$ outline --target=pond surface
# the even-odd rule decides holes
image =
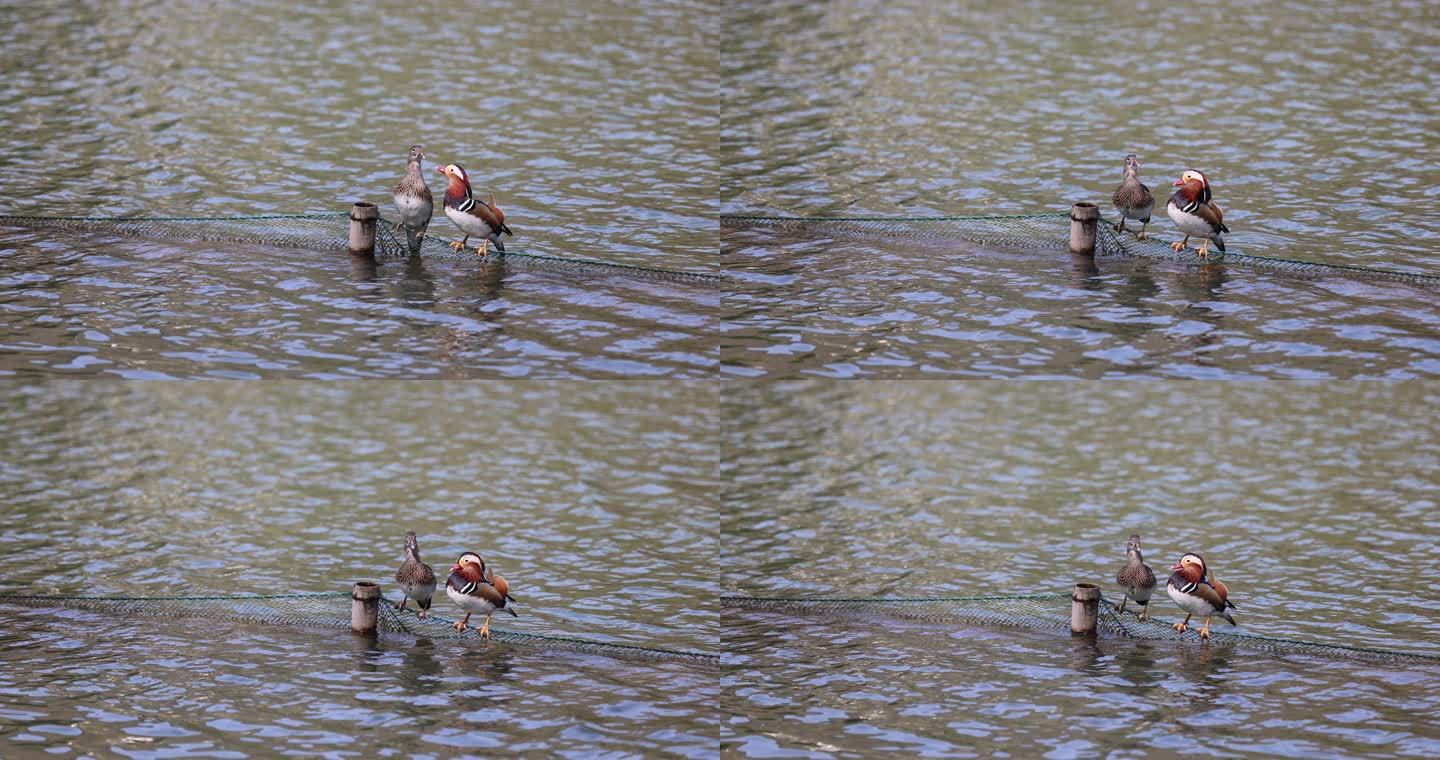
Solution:
[[[0,416],[5,561],[0,564],[0,593],[134,596],[259,594],[346,591],[355,580],[377,580],[392,599],[405,530],[417,531],[423,558],[441,574],[461,551],[478,550],[510,583],[520,617],[494,620],[495,629],[672,649],[717,651],[717,589],[712,569],[717,508],[716,399],[712,390],[678,383],[445,385],[426,383],[123,384],[58,382],[9,388]],[[0,745],[28,752],[201,755],[222,750],[260,755],[522,752],[549,755],[580,751],[715,753],[719,677],[713,668],[678,662],[643,662],[478,641],[385,635],[376,643],[339,631],[5,607],[0,633]],[[443,593],[434,602],[437,615],[459,617]]]
[[[1420,384],[1276,384],[1055,386],[920,382],[898,383],[814,381],[738,387],[727,395],[721,561],[726,593],[774,597],[934,597],[1065,592],[1077,581],[1097,582],[1111,596],[1129,533],[1141,533],[1147,561],[1161,578],[1184,551],[1200,552],[1231,591],[1239,633],[1440,656],[1436,595],[1419,583],[1439,560],[1440,428],[1423,413],[1440,399]],[[1102,639],[1094,646],[1049,632],[910,621],[876,615],[824,616],[726,609],[723,618],[725,680],[722,749],[751,757],[796,752],[1090,756],[1181,753],[1205,746],[1225,752],[1297,757],[1341,753],[1379,757],[1436,755],[1440,664],[1282,656],[1220,644]],[[1151,605],[1157,619],[1181,619],[1163,592]]]
[[[1165,4],[1101,1],[1080,14],[1065,4],[859,2],[730,5],[721,51],[722,80],[729,95],[721,131],[723,213],[818,216],[1064,213],[1078,199],[1108,204],[1127,153],[1137,153],[1159,208],[1149,231],[1166,242],[1180,240],[1163,209],[1173,181],[1188,167],[1206,170],[1228,226],[1230,252],[1440,274],[1440,213],[1434,206],[1433,155],[1440,126],[1440,48],[1430,3],[1416,1],[1384,5],[1220,4],[1175,13]],[[1120,261],[1073,267],[1068,254],[1019,256],[978,250],[960,240],[919,244],[888,235],[883,227],[864,237],[728,228],[721,233],[725,265],[740,283],[721,355],[727,371],[743,376],[892,376],[922,373],[1205,376],[1433,376],[1438,369],[1436,289],[1338,278],[1318,282],[1239,265]],[[1199,80],[1218,97],[1208,101],[1183,84]],[[1224,28],[1230,44],[1204,31]]]
[[[461,163],[480,194],[494,192],[514,231],[510,251],[691,271],[714,271],[717,188],[715,18],[705,5],[488,6],[483,26],[461,22],[450,7],[388,1],[312,9],[266,0],[216,6],[130,5],[6,7],[0,14],[0,214],[83,216],[213,216],[346,211],[354,200],[374,201],[387,213],[411,143],[425,143],[428,163]],[[661,287],[623,277],[592,277],[566,269],[499,271],[472,258],[408,267],[401,261],[352,277],[350,256],[339,250],[283,250],[30,232],[0,226],[0,372],[192,376],[531,374],[547,376],[707,375],[719,360],[706,327],[718,317],[714,287]],[[430,227],[439,238],[460,239],[442,212]]]

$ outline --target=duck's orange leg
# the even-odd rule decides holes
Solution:
[[[1188,625],[1192,615],[1188,614],[1183,622],[1174,624],[1175,630],[1180,633],[1184,633],[1188,629]]]
[[[1184,241],[1171,244],[1171,249],[1178,253],[1188,246],[1188,241],[1189,235],[1186,235]]]
[[[461,621],[457,621],[453,626],[458,633],[463,633],[467,626],[470,615],[468,612]]]
[[[489,630],[489,627],[491,619],[491,615],[487,614],[482,626],[479,630],[480,638],[487,639],[491,638],[491,634]]]

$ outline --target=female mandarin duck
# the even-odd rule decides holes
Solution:
[[[464,552],[452,567],[446,585],[446,595],[466,613],[464,619],[455,623],[456,632],[462,633],[466,628],[471,614],[481,614],[485,616],[484,624],[478,631],[482,638],[490,638],[489,624],[493,611],[503,609],[515,617],[519,615],[507,604],[515,601],[508,593],[508,583],[492,570],[488,570],[481,556],[473,552]]]
[[[1142,240],[1146,239],[1146,229],[1150,220],[1154,202],[1150,189],[1138,180],[1138,168],[1140,164],[1134,153],[1126,156],[1122,179],[1122,183],[1118,186],[1112,195],[1112,202],[1120,216],[1120,220],[1115,228],[1115,232],[1123,232],[1126,219],[1133,219],[1142,223],[1142,228],[1136,235],[1137,239]]]
[[[421,169],[421,162],[425,156],[422,144],[411,145],[406,174],[394,189],[393,200],[400,223],[406,227],[410,250],[415,250],[418,243],[424,239],[433,213],[433,199]]]
[[[444,199],[444,209],[447,216],[465,235],[464,241],[450,243],[452,249],[458,253],[464,248],[470,236],[479,236],[483,240],[477,252],[483,256],[491,242],[503,253],[505,248],[501,239],[501,233],[514,235],[505,223],[505,215],[496,203],[492,192],[485,203],[474,200],[468,176],[463,168],[453,163],[443,167],[436,167],[435,171],[447,176],[448,182]]]
[[[1172,249],[1178,253],[1188,246],[1188,241],[1191,236],[1205,239],[1197,254],[1202,258],[1207,258],[1209,245],[1212,241],[1221,252],[1225,252],[1224,234],[1230,231],[1222,222],[1222,211],[1212,200],[1211,188],[1205,176],[1197,170],[1186,170],[1174,184],[1179,189],[1174,192],[1167,203],[1167,213],[1179,229],[1186,234],[1185,240],[1171,245]]]
[[[1200,555],[1188,552],[1171,568],[1174,572],[1167,583],[1167,594],[1187,615],[1184,622],[1174,624],[1176,631],[1182,633],[1186,631],[1192,615],[1201,615],[1206,619],[1199,633],[1202,639],[1210,638],[1210,620],[1212,616],[1220,616],[1232,625],[1237,625],[1227,610],[1237,608],[1228,598],[1228,589],[1219,579],[1208,575],[1206,564]]]
[[[436,584],[436,579],[431,566],[420,561],[417,539],[414,531],[408,531],[405,536],[405,559],[395,575],[395,579],[405,595],[399,607],[402,611],[409,599],[414,599],[420,609],[419,615],[422,619],[427,616]]]
[[[1117,575],[1117,582],[1125,591],[1125,597],[1116,611],[1122,613],[1128,601],[1133,600],[1142,607],[1137,617],[1143,621],[1148,619],[1148,605],[1156,584],[1156,578],[1152,570],[1143,560],[1139,534],[1131,534],[1127,544],[1127,562]]]

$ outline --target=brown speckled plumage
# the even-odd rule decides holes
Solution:
[[[1127,544],[1127,562],[1117,575],[1116,581],[1125,591],[1125,597],[1119,606],[1118,611],[1123,612],[1126,602],[1133,600],[1142,607],[1139,617],[1143,620],[1148,618],[1148,604],[1157,582],[1152,569],[1144,563],[1140,545],[1140,535],[1131,535]]]
[[[395,580],[404,592],[405,596],[401,603],[401,610],[409,599],[415,599],[421,611],[420,617],[426,616],[431,605],[432,596],[436,586],[436,577],[431,566],[420,561],[416,534],[411,530],[405,536],[405,559],[395,575]]]
[[[1144,240],[1146,227],[1151,218],[1154,202],[1152,194],[1148,187],[1139,181],[1138,176],[1139,163],[1135,155],[1131,154],[1126,157],[1122,182],[1112,194],[1112,202],[1121,217],[1115,231],[1123,231],[1126,219],[1133,219],[1142,222],[1142,229],[1136,236]]]
[[[423,145],[411,145],[406,174],[394,189],[393,199],[400,223],[406,227],[411,249],[414,250],[419,241],[424,238],[433,213],[433,196],[425,180],[421,165],[424,156]]]

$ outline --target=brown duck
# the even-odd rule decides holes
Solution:
[[[1127,562],[1117,575],[1116,581],[1125,591],[1125,597],[1117,608],[1117,612],[1123,612],[1127,602],[1134,600],[1142,609],[1137,615],[1140,620],[1148,620],[1148,605],[1156,584],[1156,578],[1151,568],[1144,563],[1139,534],[1131,534],[1127,544]]]
[[[410,599],[415,599],[420,610],[419,617],[426,617],[431,606],[431,601],[436,585],[436,578],[432,568],[420,560],[417,539],[414,531],[408,531],[405,536],[405,558],[395,575],[395,580],[405,594],[399,608],[403,610]]]
[[[1138,180],[1138,168],[1140,164],[1134,154],[1126,155],[1121,185],[1116,188],[1112,196],[1112,202],[1121,218],[1115,227],[1115,232],[1123,232],[1126,219],[1133,219],[1142,223],[1142,228],[1136,235],[1137,239],[1144,240],[1146,236],[1146,229],[1150,220],[1154,202],[1150,189]]]
[[[399,221],[407,230],[407,240],[412,251],[423,241],[433,214],[433,198],[421,169],[421,162],[425,156],[423,145],[416,144],[411,146],[405,175],[395,188],[393,198]]]

